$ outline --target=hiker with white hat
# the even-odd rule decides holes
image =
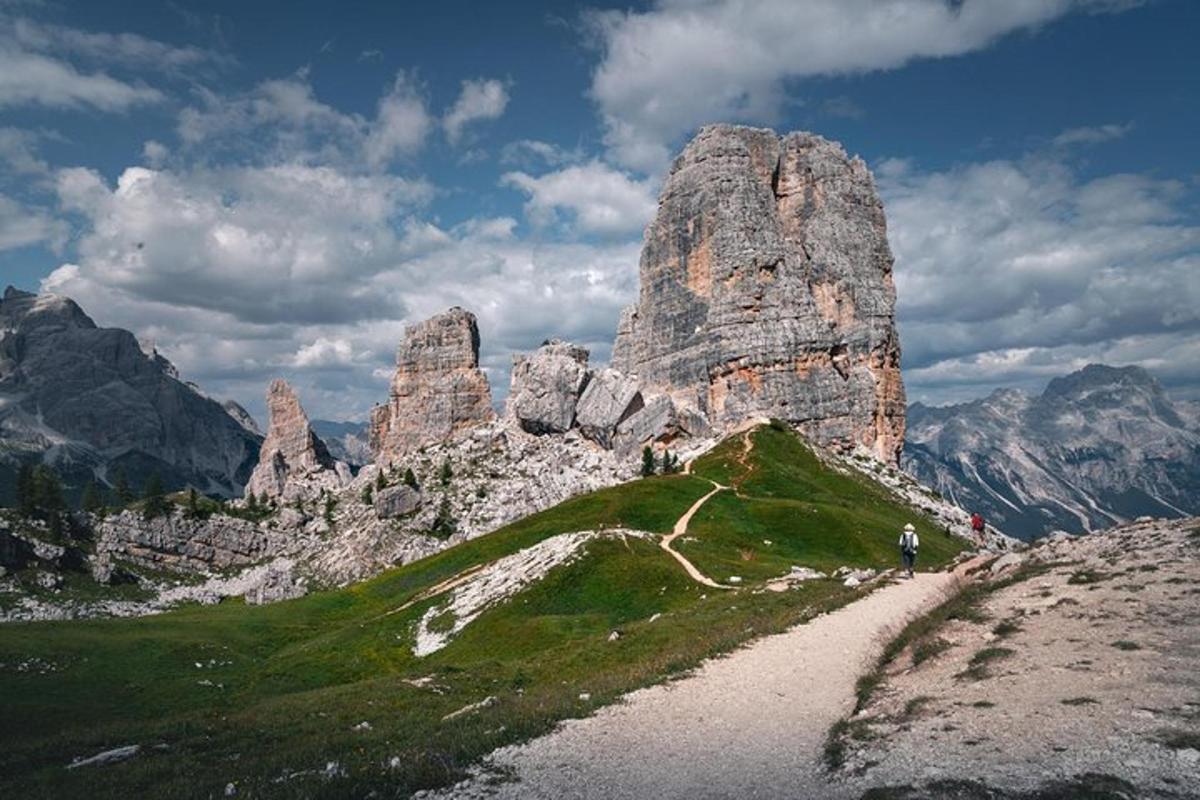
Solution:
[[[913,577],[916,558],[919,545],[919,539],[913,524],[910,523],[905,525],[904,529],[900,537],[899,542],[901,552],[903,568],[907,571],[909,578]]]

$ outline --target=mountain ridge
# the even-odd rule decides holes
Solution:
[[[974,401],[939,407],[914,403],[908,408],[909,435],[902,464],[910,473],[963,505],[978,510],[1010,534],[1031,538],[1059,529],[1076,533],[1126,522],[1142,515],[1177,517],[1200,512],[1200,429],[1185,409],[1181,414],[1157,380],[1142,367],[1092,364],[1067,375],[1054,378],[1037,396],[1013,389],[1000,389]]]
[[[260,437],[248,425],[244,410],[240,416],[181,379],[171,362],[124,329],[99,327],[70,297],[25,292],[9,286],[0,301],[0,401],[0,472],[0,492],[8,495],[14,473],[22,462],[43,462],[54,466],[75,492],[92,479],[112,486],[118,469],[135,488],[156,472],[170,489],[191,485],[206,493],[238,496],[255,463]]]

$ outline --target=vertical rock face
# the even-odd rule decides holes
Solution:
[[[268,434],[263,443],[259,461],[247,486],[247,493],[282,496],[289,481],[325,471],[335,470],[337,465],[324,444],[314,433],[293,389],[285,380],[277,379],[270,384],[266,397],[269,416]]]
[[[820,443],[845,446],[864,445],[885,461],[896,463],[903,442],[905,399],[900,373],[900,348],[894,324],[895,295],[883,208],[864,162],[849,158],[840,146],[812,134],[794,133],[781,137],[768,130],[722,125],[704,128],[677,159],[662,190],[657,217],[647,230],[641,258],[640,301],[622,316],[612,366],[637,378],[645,388],[667,392],[681,409],[696,408],[716,426],[728,426],[754,416],[773,416],[797,423]]]
[[[466,429],[495,419],[487,377],[479,368],[479,332],[474,315],[460,308],[452,309],[407,329],[397,354],[397,368],[392,381],[388,403],[372,410],[370,440],[376,463],[387,464],[425,445],[450,439]]]
[[[589,379],[588,362],[589,354],[586,349],[558,340],[549,340],[531,355],[514,355],[510,394],[506,412],[528,432],[538,434],[567,432],[575,422],[576,404]]]

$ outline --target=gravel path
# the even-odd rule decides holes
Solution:
[[[672,542],[677,538],[685,534],[692,518],[699,509],[711,498],[718,493],[729,488],[713,482],[714,489],[694,503],[682,517],[675,523],[672,533],[660,539],[660,547],[682,565],[685,570],[693,580],[703,585],[713,588],[733,588],[718,583],[705,575],[689,560],[671,547]]]
[[[932,607],[945,594],[954,578],[950,573],[925,573],[877,591],[841,609],[781,634],[762,639],[724,658],[712,660],[685,679],[634,692],[622,704],[606,707],[590,718],[566,722],[553,733],[523,745],[495,751],[488,765],[516,780],[489,784],[487,768],[474,780],[445,793],[442,797],[566,798],[833,798],[854,796],[844,784],[829,783],[821,763],[821,750],[828,727],[852,709],[855,681],[877,654],[886,638],[912,616]]]

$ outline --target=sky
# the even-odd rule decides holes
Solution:
[[[883,197],[894,254],[903,370],[910,400],[936,404],[968,400],[1005,385],[1031,389],[1090,362],[1146,366],[1178,397],[1200,398],[1200,2],[1177,0],[675,0],[607,5],[599,2],[432,3],[0,0],[0,283],[72,296],[101,325],[129,328],[211,395],[238,400],[262,420],[267,382],[288,377],[313,418],[359,420],[385,398],[403,326],[458,304],[479,316],[483,365],[498,399],[506,394],[512,356],[557,336],[589,347],[594,364],[608,360],[620,310],[636,298],[640,241],[673,154],[705,123],[731,122],[819,132],[868,162]]]

